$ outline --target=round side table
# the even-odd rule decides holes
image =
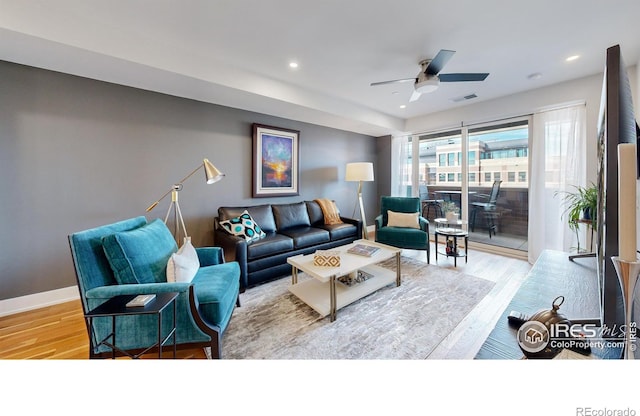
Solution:
[[[447,257],[454,257],[454,267],[457,267],[457,258],[464,257],[467,264],[468,260],[468,232],[459,228],[438,227],[435,231],[435,255],[436,263],[438,260],[438,254],[444,255]],[[438,240],[439,236],[444,236],[445,252],[439,252],[438,245]],[[458,248],[458,238],[464,238],[464,250]],[[452,246],[447,242],[452,241]]]
[[[441,228],[457,228],[460,230],[468,230],[468,221],[459,219],[450,223],[446,218],[435,218],[434,221],[436,225],[436,229]]]

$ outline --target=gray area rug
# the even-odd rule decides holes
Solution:
[[[236,309],[223,339],[223,359],[426,359],[434,349],[485,296],[494,286],[493,282],[410,258],[401,257],[402,283],[399,288],[392,284],[339,310],[336,321],[330,322],[329,317],[322,317],[286,289],[291,283],[291,278],[284,278],[249,289],[241,295],[242,306]],[[395,270],[395,259],[380,264],[391,270]],[[299,279],[309,279],[302,274]]]

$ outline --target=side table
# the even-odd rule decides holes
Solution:
[[[459,219],[455,221],[451,221],[451,222],[446,218],[435,218],[434,221],[436,224],[436,229],[441,228],[445,228],[449,227],[452,228],[456,228],[460,230],[466,230],[468,227],[468,221]]]
[[[179,294],[178,292],[168,292],[164,293],[158,293],[154,299],[144,306],[138,307],[127,307],[126,304],[136,296],[134,295],[125,295],[115,296],[87,313],[84,318],[88,320],[90,339],[90,358],[94,358],[94,351],[97,346],[104,345],[110,348],[112,352],[112,359],[116,358],[116,351],[134,359],[138,358],[156,346],[158,349],[158,359],[162,358],[162,347],[172,336],[173,340],[173,358],[176,359],[176,303],[175,301]],[[157,342],[137,354],[133,354],[127,351],[117,347],[116,338],[116,317],[121,316],[140,315],[147,314],[157,315],[158,319],[158,337]],[[99,317],[111,317],[111,333],[102,340],[98,341],[93,339],[93,319]],[[173,306],[173,316],[172,325],[164,338],[162,335],[162,316],[164,311],[169,305]]]
[[[454,258],[454,267],[457,267],[457,257],[465,257],[465,264],[468,260],[468,232],[457,228],[437,228],[434,233],[435,237],[435,258],[437,263],[439,253],[438,246],[438,237],[443,235],[445,247],[447,246],[447,241],[450,237],[453,241],[453,250],[451,251],[440,252],[441,255]],[[464,250],[458,250],[458,238],[464,238]]]

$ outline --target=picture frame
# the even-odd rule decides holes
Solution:
[[[252,174],[253,182],[253,198],[266,197],[294,196],[299,195],[299,131],[254,123],[253,128]]]

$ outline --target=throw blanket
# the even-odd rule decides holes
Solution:
[[[320,206],[322,210],[324,218],[324,224],[327,225],[340,224],[344,222],[340,218],[340,214],[338,209],[334,201],[324,198],[322,199],[317,199],[315,200]]]

